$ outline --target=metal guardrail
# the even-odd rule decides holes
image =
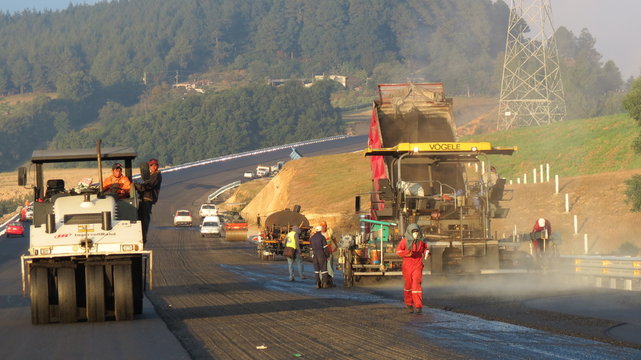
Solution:
[[[641,257],[592,256],[583,255],[585,256],[562,256],[561,258],[564,262],[564,267],[567,272],[582,277],[588,282],[597,287],[617,289],[633,291],[641,291]]]
[[[214,200],[219,196],[225,192],[239,186],[242,182],[239,180],[234,182],[233,182],[222,187],[217,190],[213,193],[208,196],[208,202],[211,202],[210,203]]]

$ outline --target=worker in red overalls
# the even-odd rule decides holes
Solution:
[[[550,221],[544,218],[539,218],[535,223],[532,230],[530,237],[531,237],[533,254],[538,257],[545,251],[549,248],[549,240],[552,233],[551,225]]]
[[[411,313],[415,312],[419,315],[422,311],[422,272],[424,267],[423,263],[424,257],[430,256],[427,244],[423,241],[419,225],[413,223],[408,226],[404,236],[398,245],[396,251],[397,255],[403,259],[402,266],[402,272],[404,280],[404,300],[407,310]]]

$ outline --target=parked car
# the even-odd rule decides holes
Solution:
[[[23,225],[19,222],[13,222],[8,225],[5,232],[7,237],[10,237],[10,235],[14,235],[23,237],[24,235],[24,229]]]
[[[200,229],[201,237],[221,237],[221,227],[220,220],[218,216],[208,216],[203,219],[203,223],[201,224]]]
[[[204,217],[218,215],[218,210],[215,204],[202,204],[199,211],[199,214],[201,218],[206,218]]]
[[[191,211],[187,210],[178,210],[175,215],[174,218],[174,226],[192,226],[193,222]]]
[[[249,171],[250,172],[246,172],[243,174],[244,178],[248,178],[250,179],[254,177],[253,172]]]

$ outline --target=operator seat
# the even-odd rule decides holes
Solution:
[[[45,193],[45,199],[51,199],[54,195],[62,193],[66,192],[65,191],[64,186],[65,188],[64,180],[60,179],[49,179],[51,180],[47,180],[47,187]]]

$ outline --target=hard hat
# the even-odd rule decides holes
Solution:
[[[316,231],[322,231],[322,226],[320,225],[318,225],[315,227]]]
[[[543,218],[539,218],[538,221],[538,226],[543,227],[545,226],[545,219]]]

